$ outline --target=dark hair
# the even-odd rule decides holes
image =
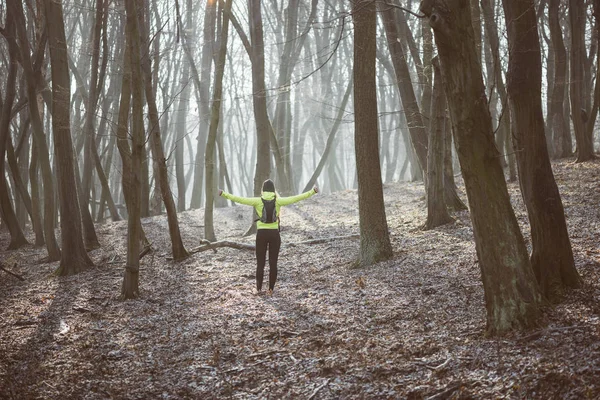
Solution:
[[[272,180],[270,179],[266,179],[268,180],[265,180],[262,187],[262,191],[265,192],[275,192],[275,186]]]

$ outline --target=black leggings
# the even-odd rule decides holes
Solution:
[[[277,277],[277,264],[281,241],[280,235],[278,229],[258,229],[256,237],[256,251],[257,265],[256,276],[257,290],[261,292],[262,286],[266,259],[267,247],[269,252],[269,289],[273,291]]]

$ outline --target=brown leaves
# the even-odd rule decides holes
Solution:
[[[0,259],[18,263],[13,271],[27,278],[26,283],[0,274],[0,397],[33,398],[163,398],[310,398],[314,399],[371,398],[592,398],[600,396],[598,373],[600,369],[600,270],[598,266],[600,183],[589,176],[591,170],[600,174],[600,163],[581,165],[562,162],[555,164],[578,268],[586,283],[582,289],[568,294],[565,301],[546,313],[545,325],[533,332],[522,332],[500,339],[484,338],[485,322],[484,299],[468,213],[456,213],[456,223],[424,233],[418,229],[426,217],[422,183],[385,185],[386,208],[396,259],[365,269],[349,269],[357,257],[358,242],[350,236],[358,231],[355,191],[344,191],[285,208],[278,283],[272,296],[255,296],[255,258],[252,252],[227,248],[198,253],[182,263],[163,262],[163,257],[144,257],[140,271],[141,298],[134,301],[117,301],[123,275],[126,222],[104,224],[99,232],[103,248],[91,252],[97,267],[74,277],[62,278],[50,276],[57,264],[35,264],[45,250],[31,247],[17,251],[0,253]],[[251,218],[251,210],[237,207],[215,210],[218,238],[253,245],[254,237],[241,238]],[[145,231],[159,255],[171,251],[164,216],[145,221]],[[189,249],[198,243],[202,210],[180,213],[181,232]],[[527,236],[527,219],[516,184],[510,184],[511,195]],[[0,248],[6,248],[7,234],[0,232]],[[339,237],[334,241],[316,243],[320,237]]]

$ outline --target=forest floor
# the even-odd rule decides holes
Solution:
[[[110,222],[96,226],[102,248],[90,252],[96,267],[72,277],[53,276],[58,263],[41,263],[45,250],[31,245],[16,251],[0,251],[0,263],[25,279],[21,281],[0,270],[0,398],[87,399],[287,398],[312,399],[406,398],[411,399],[525,398],[532,399],[599,399],[600,391],[600,161],[578,164],[568,160],[552,164],[565,208],[576,264],[585,284],[546,311],[538,329],[491,338],[486,336],[484,298],[468,211],[454,214],[455,222],[428,232],[420,229],[426,217],[423,186],[419,182],[384,185],[386,210],[395,258],[365,269],[352,268],[359,252],[357,238],[341,238],[320,244],[300,243],[314,239],[358,234],[357,192],[352,190],[317,196],[282,210],[282,245],[277,286],[273,296],[255,294],[255,257],[252,251],[227,248],[197,253],[180,263],[169,262],[170,250],[166,216],[144,219],[143,226],[156,251],[142,259],[139,300],[119,301],[126,254],[126,222]],[[242,238],[252,212],[248,206],[215,209],[217,239],[253,244],[253,237]],[[203,234],[203,210],[182,212],[178,218],[186,247],[195,248]],[[511,197],[525,237],[529,241],[527,217],[516,182],[508,184]],[[8,246],[8,233],[0,233],[0,248]]]

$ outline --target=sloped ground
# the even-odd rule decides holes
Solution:
[[[425,233],[418,228],[426,220],[422,185],[405,183],[385,186],[385,200],[395,259],[367,269],[350,269],[358,255],[358,240],[350,238],[309,245],[298,242],[319,238],[350,235],[359,232],[356,190],[318,196],[284,209],[278,286],[272,297],[254,295],[254,253],[226,248],[196,254],[178,264],[166,260],[170,252],[165,216],[144,220],[144,229],[157,250],[143,259],[140,281],[142,297],[134,301],[118,301],[124,269],[126,222],[109,223],[96,227],[103,247],[91,253],[97,267],[74,277],[58,278],[51,275],[58,264],[39,264],[45,250],[30,246],[21,250],[0,252],[0,261],[25,279],[24,283],[0,271],[0,398],[88,399],[269,398],[337,399],[342,398],[476,398],[587,399],[600,398],[600,162],[581,164],[564,161],[553,165],[566,210],[578,270],[586,284],[547,312],[539,329],[498,338],[486,338],[483,295],[468,212],[457,213],[455,223]],[[217,237],[251,244],[254,238],[241,238],[250,218],[250,208],[239,206],[215,211]],[[179,214],[185,245],[193,249],[204,232],[202,210]],[[516,184],[510,184],[513,202],[527,238],[527,219]],[[5,231],[0,236],[0,247],[5,249],[9,240]]]

